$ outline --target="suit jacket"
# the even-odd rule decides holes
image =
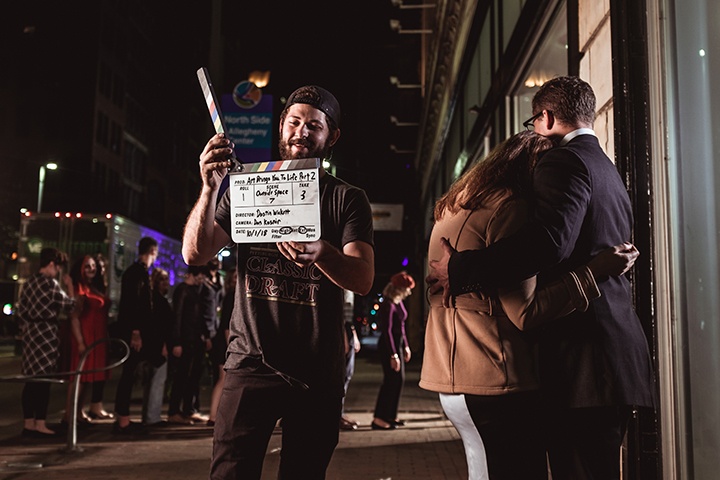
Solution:
[[[577,268],[603,249],[630,240],[633,222],[630,201],[617,169],[600,147],[594,135],[579,135],[563,146],[552,149],[539,160],[533,175],[535,202],[534,220],[519,232],[482,250],[458,252],[452,255],[449,265],[450,289],[453,295],[511,284],[540,271],[540,282],[554,281],[561,273]],[[593,301],[586,311],[573,313],[546,326],[539,332],[541,385],[551,400],[567,407],[583,407],[622,405],[655,406],[654,376],[646,337],[634,309],[628,280],[622,276],[597,279],[601,297]]]

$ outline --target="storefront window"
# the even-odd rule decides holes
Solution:
[[[546,81],[556,76],[567,74],[567,44],[566,11],[565,2],[562,2],[552,21],[552,26],[549,30],[547,36],[542,40],[529,64],[527,70],[515,92],[512,104],[513,111],[509,117],[514,119],[511,132],[507,132],[508,136],[518,132],[523,129],[522,122],[532,116],[532,98],[539,87]]]
[[[683,399],[684,411],[678,412],[678,439],[687,444],[679,456],[689,466],[690,478],[709,479],[718,477],[720,436],[720,364],[720,170],[720,94],[716,80],[720,71],[720,37],[716,32],[717,20],[720,16],[720,3],[715,0],[668,0],[670,17],[675,20],[665,33],[670,50],[668,58],[668,83],[665,93],[668,100],[668,157],[659,161],[667,162],[668,174],[672,254],[672,296],[677,317],[673,355],[678,359],[678,384],[685,386],[677,395]]]

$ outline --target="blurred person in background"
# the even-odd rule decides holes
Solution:
[[[70,271],[70,276],[73,282],[77,307],[72,314],[70,323],[71,343],[70,371],[76,371],[79,366],[80,357],[88,352],[81,370],[89,372],[82,374],[78,386],[78,400],[76,418],[77,422],[87,422],[93,419],[112,419],[113,415],[103,408],[103,395],[106,382],[110,376],[109,370],[103,370],[107,365],[107,343],[101,342],[97,344],[90,351],[86,350],[96,341],[108,338],[108,316],[110,301],[102,289],[102,283],[95,280],[102,274],[98,271],[96,258],[91,255],[84,255],[75,262]],[[64,423],[69,422],[74,400],[73,395],[74,382],[72,376],[68,385],[68,391]],[[86,413],[82,410],[89,386],[91,393],[90,410]]]
[[[121,293],[118,316],[118,323],[121,330],[121,337],[129,346],[129,356],[123,365],[120,379],[117,386],[115,401],[116,422],[113,427],[113,432],[117,434],[146,434],[147,430],[141,423],[130,421],[130,406],[136,370],[146,357],[143,348],[144,337],[153,326],[152,293],[150,282],[149,270],[158,258],[158,243],[153,237],[142,237],[138,244],[138,259],[123,272],[121,283]]]
[[[107,270],[107,259],[103,254],[98,252],[94,256],[96,267],[96,274],[92,279],[92,285],[96,291],[101,293],[104,296],[106,304],[106,325],[105,336],[109,337],[108,324],[110,307],[112,306],[107,291],[108,287]],[[91,398],[91,402],[88,415],[92,419],[108,419],[114,418],[114,414],[105,410],[103,403],[104,395],[104,391],[107,381],[100,384],[94,385]],[[106,344],[105,360],[107,365],[108,353],[108,349]],[[108,380],[112,374],[108,371]]]
[[[94,255],[94,257],[96,264],[96,268],[97,274],[93,278],[93,284],[96,290],[106,294],[108,286],[107,271],[107,266],[108,262],[106,256],[99,252]]]
[[[217,371],[218,379],[213,388],[211,396],[211,404],[207,426],[214,426],[216,420],[217,410],[225,379],[225,372],[224,367],[229,331],[230,320],[234,304],[234,298],[237,281],[237,269],[233,267],[227,271],[226,277],[224,281],[224,291],[220,308],[220,320],[216,334],[213,338],[211,354],[214,358],[213,362],[217,365]]]
[[[340,425],[340,430],[356,430],[359,424],[345,414],[345,402],[350,382],[354,373],[355,361],[356,354],[361,350],[361,344],[356,331],[354,323],[354,293],[348,290],[344,290],[344,300],[343,311],[345,334],[345,344],[346,366],[344,389],[345,395],[342,402],[343,409],[341,414]]]
[[[215,309],[214,294],[205,282],[208,274],[208,267],[190,265],[183,282],[176,286],[173,296],[173,320],[171,336],[173,370],[171,390],[168,409],[168,423],[190,425],[197,421],[207,421],[196,409],[196,402],[200,381],[206,365],[206,354],[212,347],[211,338],[214,332],[209,329],[214,326]]]
[[[162,410],[165,394],[165,387],[168,374],[168,345],[171,333],[173,318],[173,311],[168,298],[170,287],[170,281],[168,271],[157,267],[152,270],[151,277],[153,322],[146,330],[145,340],[147,375],[144,397],[142,418],[144,425],[151,427],[164,426],[167,422],[162,419]]]
[[[209,329],[212,333],[211,339],[213,346],[207,354],[206,362],[208,369],[213,391],[218,382],[224,361],[224,351],[219,353],[216,349],[215,336],[219,332],[220,314],[221,307],[225,290],[224,285],[224,280],[220,272],[220,268],[221,262],[217,257],[213,257],[206,265],[207,275],[204,282],[212,294],[212,299],[215,311],[215,316],[213,320],[213,324]],[[198,390],[195,395],[194,406],[194,412],[200,412],[200,393],[198,385]],[[218,346],[222,348],[223,339],[218,339],[219,343]]]
[[[69,313],[75,306],[74,289],[70,275],[62,275],[63,268],[67,266],[68,260],[66,254],[54,248],[43,248],[40,254],[40,269],[21,286],[16,313],[20,323],[22,347],[21,373],[26,376],[40,376],[56,373],[59,350],[58,326],[60,313]],[[42,438],[55,435],[56,432],[48,428],[46,421],[50,395],[50,383],[30,380],[25,383],[22,394],[22,401],[24,424],[22,435],[26,437]],[[59,275],[63,280],[64,292],[56,279]]]
[[[411,351],[407,338],[405,325],[408,318],[408,313],[403,300],[409,296],[415,286],[415,280],[405,272],[399,272],[391,277],[390,281],[383,290],[384,301],[380,305],[378,324],[378,329],[381,333],[378,342],[378,351],[383,371],[383,381],[378,394],[374,415],[371,425],[372,430],[391,430],[404,425],[404,421],[398,419],[398,408],[405,376],[405,364],[411,360]]]

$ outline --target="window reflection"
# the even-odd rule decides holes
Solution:
[[[555,16],[552,26],[547,35],[540,45],[525,74],[522,78],[522,84],[518,88],[514,96],[514,127],[513,132],[508,132],[508,135],[523,130],[522,122],[532,116],[532,97],[540,86],[546,81],[556,76],[567,74],[567,43],[566,10],[564,1]]]

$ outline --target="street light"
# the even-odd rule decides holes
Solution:
[[[50,162],[40,166],[39,173],[38,199],[37,204],[37,213],[41,212],[42,205],[42,201],[45,179],[46,170],[55,170],[59,167],[55,162]]]

